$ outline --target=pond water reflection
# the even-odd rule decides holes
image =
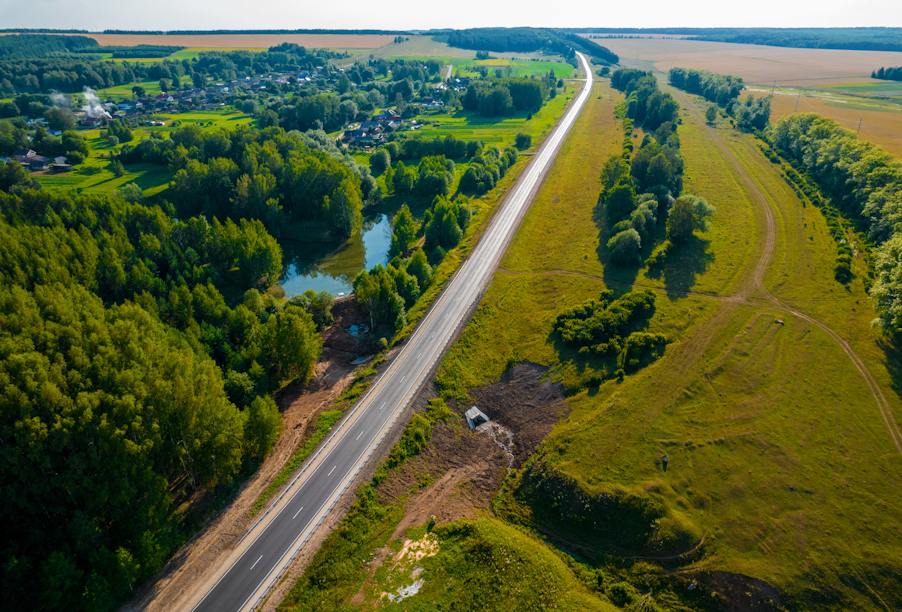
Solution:
[[[326,290],[336,296],[350,293],[352,280],[361,271],[379,264],[387,264],[392,232],[391,221],[387,215],[381,214],[365,221],[360,232],[346,241],[321,243],[282,242],[283,256],[287,269],[281,283],[288,297],[300,294],[309,289],[317,291]]]

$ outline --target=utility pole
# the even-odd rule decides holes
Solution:
[[[771,97],[773,97],[775,89],[776,84],[776,80],[775,79],[774,84],[772,90]]]
[[[859,122],[856,134],[856,138],[859,135],[861,126],[862,125],[863,117]]]
[[[799,95],[797,99],[797,103],[795,107],[794,113],[797,112],[798,107],[800,99],[801,93],[801,89],[799,92]]]

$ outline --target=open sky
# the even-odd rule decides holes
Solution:
[[[288,0],[157,0],[136,4],[131,0],[0,0],[0,28],[44,28],[100,30],[107,29],[158,30],[209,29],[296,29],[301,28],[400,29],[458,28],[496,26],[598,27],[823,27],[902,26],[902,2],[895,0],[762,0],[751,3],[724,2],[720,0],[646,0],[639,5],[629,2],[598,2],[521,0],[515,3],[468,0],[429,3],[418,0],[396,0],[387,3],[368,0],[345,0],[337,3]]]

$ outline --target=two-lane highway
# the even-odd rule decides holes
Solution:
[[[333,442],[324,447],[323,456],[317,458],[314,468],[287,491],[265,519],[248,534],[245,550],[193,609],[199,612],[232,612],[252,609],[277,576],[290,561],[299,547],[340,496],[344,487],[361,468],[390,425],[413,397],[473,304],[487,284],[552,160],[590,95],[593,80],[590,66],[583,55],[577,53],[588,77],[572,105],[521,176],[495,216],[483,237],[400,354],[355,410],[354,415],[339,429]]]

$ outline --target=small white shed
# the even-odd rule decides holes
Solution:
[[[477,426],[489,421],[489,417],[481,411],[480,411],[475,405],[465,412],[465,416],[470,429],[475,429]]]

